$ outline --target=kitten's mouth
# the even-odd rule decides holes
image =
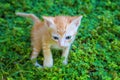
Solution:
[[[64,45],[65,46],[61,45],[59,45],[59,47],[64,48],[68,47]]]
[[[60,46],[61,48],[65,48],[67,46]]]

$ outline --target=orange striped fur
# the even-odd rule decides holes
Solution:
[[[44,67],[52,67],[53,65],[53,60],[50,48],[57,48],[62,50],[63,51],[62,56],[63,57],[65,58],[63,62],[63,64],[67,64],[68,58],[67,60],[68,56],[70,47],[73,42],[75,38],[75,36],[77,32],[77,30],[80,24],[82,16],[74,16],[76,17],[68,16],[63,16],[49,17],[43,16],[44,21],[40,21],[38,17],[37,17],[33,14],[22,13],[18,12],[17,14],[16,12],[16,15],[23,16],[23,17],[27,17],[31,18],[34,22],[33,28],[31,34],[31,42],[33,49],[31,56],[31,60],[32,60],[36,59],[40,51],[43,50],[44,59],[43,64]],[[33,63],[37,66],[41,67],[37,62]]]

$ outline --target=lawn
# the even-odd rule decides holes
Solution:
[[[120,80],[120,0],[0,0],[0,80]],[[52,49],[54,60],[54,66],[51,68],[36,68],[32,63],[30,60],[30,56],[32,49],[30,43],[31,43],[30,38],[30,34],[33,23],[31,19],[20,17],[15,15],[15,12],[22,12],[33,13],[37,16],[42,20],[42,16],[50,16],[65,15],[74,16],[79,15],[83,15],[83,18],[80,26],[75,40],[72,46],[71,47],[69,58],[68,65],[63,65],[62,62],[63,58],[61,58],[61,51],[53,50]],[[43,59],[43,55],[41,53],[38,58],[39,63],[43,64],[42,63]]]

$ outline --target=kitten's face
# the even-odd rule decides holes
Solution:
[[[56,17],[42,17],[46,20],[47,24],[47,25],[51,30],[52,39],[57,42],[57,44],[61,47],[66,47],[70,46],[73,41],[74,41],[76,33],[77,33],[77,30],[80,24],[82,16],[74,17],[62,16],[58,16]]]

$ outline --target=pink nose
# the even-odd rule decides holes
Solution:
[[[65,43],[61,42],[59,44],[60,47],[65,47]]]
[[[60,45],[60,47],[66,47],[64,45]]]
[[[64,44],[66,43],[58,45],[63,48],[68,47]]]

